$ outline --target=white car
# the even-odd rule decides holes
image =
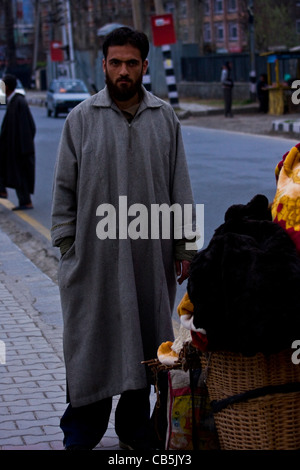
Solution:
[[[86,99],[91,96],[84,82],[79,79],[74,79],[63,78],[59,79],[54,79],[50,84],[49,88],[47,92],[46,102],[47,114],[49,118],[53,114],[55,118],[61,113],[68,113],[77,105]]]
[[[6,104],[5,85],[2,79],[0,79],[1,80],[0,85],[0,110],[2,106],[3,108],[3,105],[7,105]],[[25,91],[21,82],[18,78],[17,80],[17,86],[15,91],[18,93],[22,94],[24,96],[26,95]]]

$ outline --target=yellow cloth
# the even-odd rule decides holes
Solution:
[[[177,308],[178,315],[180,316],[185,315],[189,315],[193,314],[194,308],[193,304],[192,303],[189,298],[187,291],[184,295]]]
[[[286,230],[295,243],[298,250],[300,253],[300,144],[291,148],[284,158],[282,166],[276,166],[275,173],[277,179],[277,188],[274,200],[271,208],[273,221],[277,223]]]

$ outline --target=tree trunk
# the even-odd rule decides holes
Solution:
[[[10,0],[3,0],[4,13],[5,19],[6,43],[6,48],[7,70],[15,67],[17,63],[16,54],[16,47],[14,37],[14,27],[13,6],[13,2]]]

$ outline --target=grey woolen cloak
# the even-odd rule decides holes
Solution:
[[[64,351],[69,399],[73,407],[86,405],[105,398],[117,395],[126,390],[143,388],[147,385],[146,368],[140,361],[157,357],[157,347],[165,341],[174,339],[171,317],[176,293],[176,277],[174,261],[174,239],[150,239],[150,227],[148,239],[121,237],[124,228],[119,232],[119,196],[126,196],[128,208],[134,204],[142,204],[150,211],[151,204],[194,204],[179,122],[171,106],[143,89],[144,96],[138,111],[130,124],[111,99],[106,88],[73,109],[67,117],[62,134],[55,170],[52,215],[52,242],[56,247],[64,237],[75,237],[75,242],[60,261],[58,272],[64,327]],[[116,210],[116,237],[99,238],[98,223],[105,218],[99,216],[104,204],[111,204]]]

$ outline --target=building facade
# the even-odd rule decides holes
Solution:
[[[239,53],[244,51],[248,45],[248,39],[246,27],[247,23],[246,19],[248,15],[246,8],[245,1],[231,0],[204,0],[203,28],[204,48],[205,52],[228,53]]]

